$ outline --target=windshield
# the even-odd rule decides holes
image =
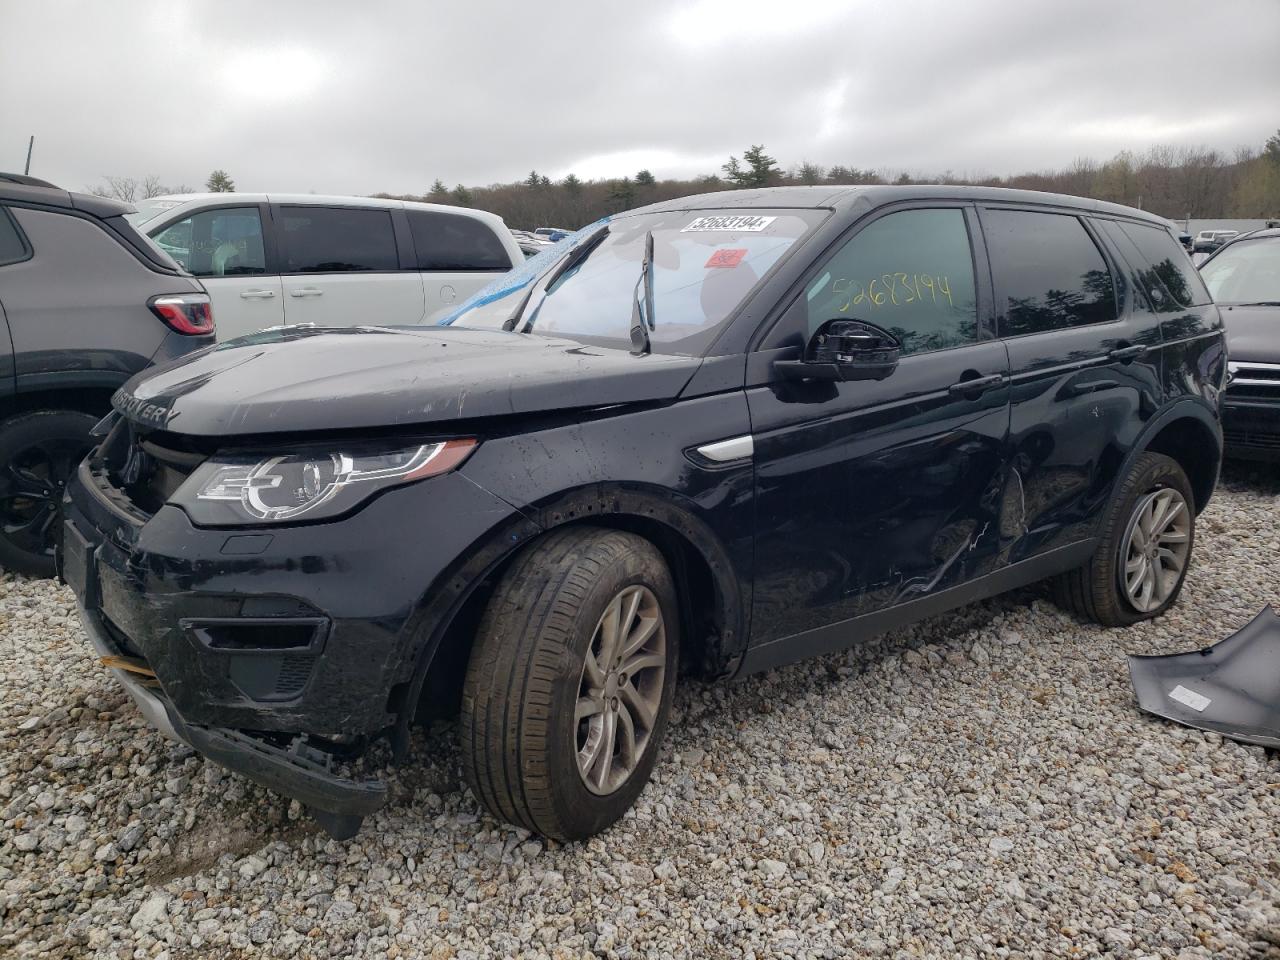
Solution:
[[[134,201],[135,211],[131,213],[125,214],[125,218],[136,226],[146,223],[163,213],[180,205],[185,201],[174,199],[155,198]]]
[[[791,248],[828,214],[820,210],[706,210],[653,213],[608,219],[578,231],[471,298],[440,323],[483,328],[502,327],[533,287],[516,329],[536,334],[630,346],[630,324],[649,231],[653,236],[654,327],[650,334],[653,352],[691,356],[699,355],[714,341],[726,319]],[[557,266],[583,239],[595,237],[604,224],[608,231],[580,263],[556,277]]]
[[[1280,237],[1269,237],[1252,240],[1247,239],[1234,242],[1201,268],[1201,274],[1215,301],[1226,304],[1267,303],[1280,302]]]

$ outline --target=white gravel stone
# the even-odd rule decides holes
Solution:
[[[0,956],[19,958],[420,958],[627,958],[772,957],[928,960],[1075,957],[1259,960],[1280,955],[1280,757],[1143,715],[1134,705],[1123,654],[1183,651],[1216,641],[1280,598],[1280,472],[1227,467],[1224,485],[1198,523],[1195,562],[1180,602],[1163,618],[1125,630],[1102,630],[1064,615],[1038,586],[865,641],[855,649],[722,686],[681,682],[663,755],[633,811],[603,836],[572,845],[547,842],[485,816],[461,783],[452,725],[415,733],[415,762],[393,782],[394,801],[349,842],[332,842],[292,803],[177,747],[149,728],[80,635],[71,593],[56,584],[0,574]]]

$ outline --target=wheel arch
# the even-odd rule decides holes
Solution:
[[[491,531],[472,547],[460,568],[444,572],[425,592],[410,656],[415,664],[409,680],[399,684],[391,706],[398,716],[397,751],[407,746],[408,726],[419,714],[453,713],[480,617],[508,566],[520,552],[550,532],[572,525],[624,530],[645,537],[659,549],[670,568],[680,600],[683,667],[704,678],[731,674],[745,645],[747,605],[727,552],[717,536],[678,498],[665,491],[606,485],[594,485],[560,495],[512,524]],[[446,609],[440,602],[443,595],[452,599]]]
[[[1163,454],[1178,462],[1188,476],[1195,499],[1194,508],[1197,515],[1206,507],[1215,488],[1223,456],[1222,433],[1219,419],[1208,405],[1202,402],[1188,399],[1176,402],[1168,407],[1150,421],[1126,457],[1119,476],[1127,475],[1138,455],[1144,452]]]
[[[45,410],[72,410],[102,417],[111,411],[111,399],[116,387],[98,387],[55,387],[23,391],[3,397],[0,401],[0,419],[6,419],[21,414]]]

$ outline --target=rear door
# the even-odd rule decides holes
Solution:
[[[201,279],[211,298],[218,340],[226,340],[285,323],[281,277],[274,272],[268,205],[251,203],[206,208],[148,231],[153,241],[194,275]]]
[[[783,662],[841,644],[842,621],[919,600],[929,600],[997,569],[1009,392],[1006,353],[990,327],[990,291],[974,213],[968,205],[932,203],[924,207],[889,211],[864,224],[818,263],[774,330],[748,359],[747,392],[757,473],[757,536],[752,638],[762,664]],[[898,369],[882,381],[787,381],[776,375],[774,361],[793,358],[819,325],[832,318],[862,319],[894,334],[904,345]]]
[[[272,205],[283,280],[285,322],[291,325],[305,323],[323,326],[384,325],[417,324],[424,318],[425,305],[422,281],[412,264],[407,236],[398,244],[395,214],[402,217],[404,212],[383,208],[289,204]]]
[[[1014,562],[1090,538],[1099,510],[1115,484],[1119,467],[1146,420],[1157,410],[1160,398],[1161,333],[1158,317],[1137,292],[1133,279],[1087,218],[1072,211],[989,205],[980,208],[994,282],[998,332],[1009,350],[1011,382],[1011,483],[1017,495],[1009,497],[1009,558]]]
[[[421,273],[427,319],[446,310],[453,304],[472,295],[493,279],[510,270],[513,265],[506,247],[490,225],[484,221],[471,216],[409,207],[406,212],[415,254],[415,265]]]

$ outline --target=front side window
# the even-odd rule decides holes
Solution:
[[[222,277],[263,274],[266,269],[261,218],[257,206],[204,211],[170,224],[152,235],[153,242],[188,271],[198,277]]]
[[[1236,305],[1280,303],[1280,237],[1262,237],[1255,239],[1246,239],[1235,242],[1202,266],[1201,274],[1214,300],[1219,303]]]
[[[358,208],[296,206],[282,208],[279,230],[284,273],[323,273],[398,270],[399,263],[390,211]]]
[[[816,210],[714,210],[710,211],[674,211],[619,217],[582,229],[479,292],[441,323],[483,328],[501,327],[519,313],[517,330],[615,346],[630,346],[630,324],[641,283],[648,234],[652,233],[654,313],[650,339],[653,352],[697,357],[714,341],[730,316],[793,246],[829,213]]]
[[[485,222],[465,215],[410,209],[407,215],[417,257],[417,270],[459,272],[476,271],[506,271],[512,266],[508,253],[496,234]]]
[[[1010,337],[1112,321],[1117,318],[1117,302],[1113,281],[1105,259],[1079,219],[1074,215],[998,209],[984,211],[984,226],[997,292],[1001,299],[1000,336]]]
[[[846,243],[831,257],[805,291],[809,335],[826,321],[833,319],[856,319],[873,324],[894,334],[901,342],[904,354],[943,349],[973,342],[978,338],[977,311],[972,249],[962,209],[915,209],[890,214],[872,222]]]

